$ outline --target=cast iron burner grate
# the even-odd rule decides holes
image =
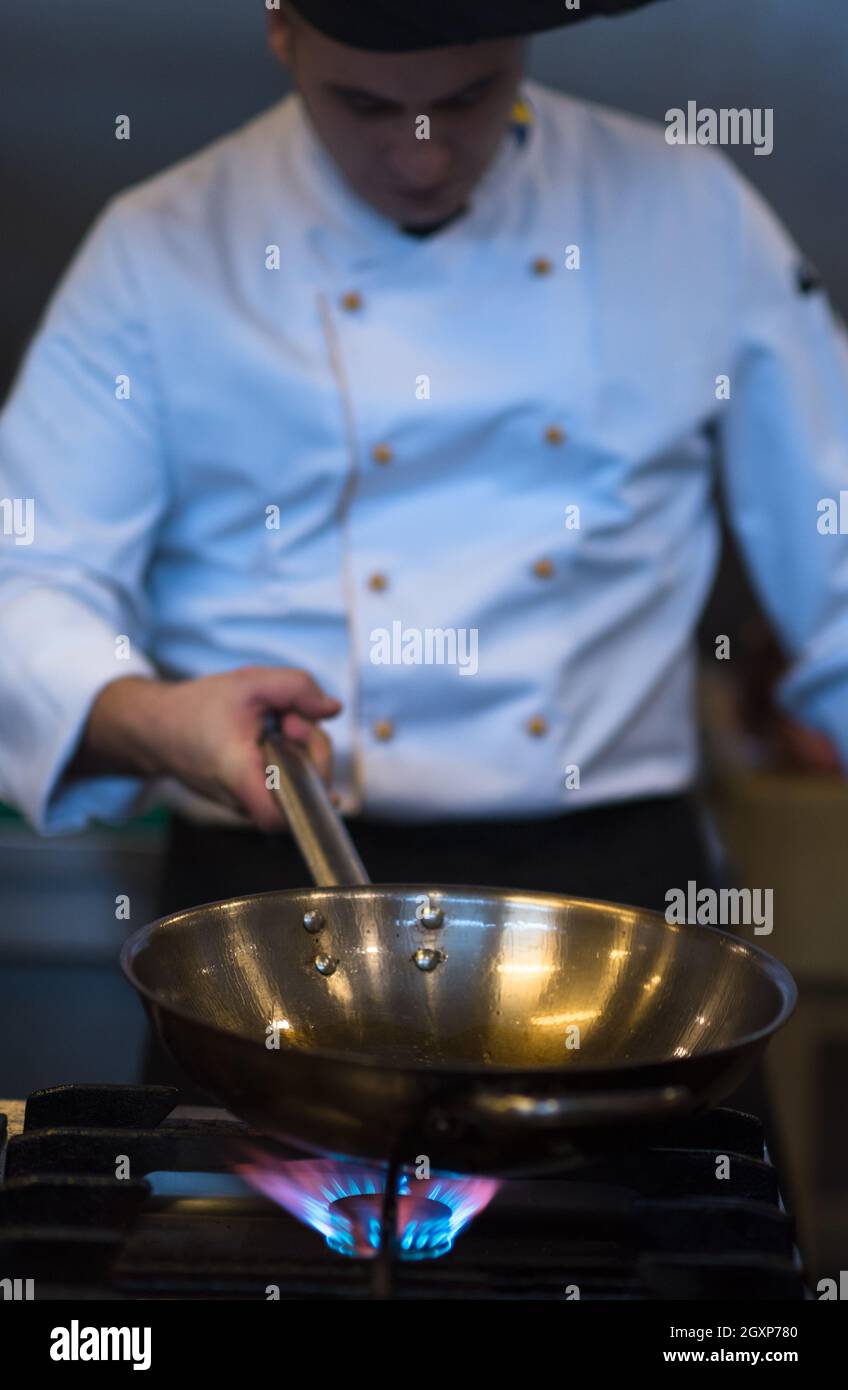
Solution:
[[[258,1193],[219,1194],[191,1189],[192,1195],[162,1195],[152,1174],[230,1174],[243,1160],[246,1146],[259,1143],[281,1163],[303,1161],[303,1153],[262,1139],[223,1111],[178,1106],[178,1092],[164,1087],[68,1085],[36,1092],[25,1102],[0,1102],[0,1279],[32,1279],[37,1299],[266,1299],[278,1291],[280,1298],[521,1299],[800,1300],[807,1296],[790,1218],[781,1201],[777,1173],[768,1159],[758,1119],[723,1107],[675,1127],[662,1147],[627,1153],[562,1177],[509,1180],[441,1258],[416,1261],[346,1257],[329,1250],[322,1236]],[[728,1177],[717,1181],[715,1165],[720,1154],[729,1155]]]

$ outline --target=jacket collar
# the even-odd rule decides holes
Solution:
[[[362,274],[410,260],[417,266],[456,254],[458,249],[492,244],[503,229],[510,207],[514,207],[518,184],[529,176],[541,134],[536,128],[531,82],[522,88],[522,109],[506,132],[491,164],[473,190],[469,211],[438,233],[426,238],[412,237],[354,193],[316,134],[299,94],[292,94],[281,104],[288,147],[288,170],[307,242],[322,262],[347,274]]]

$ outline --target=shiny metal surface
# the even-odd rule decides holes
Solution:
[[[289,890],[200,907],[153,923],[129,939],[121,960],[168,1046],[187,1070],[229,1108],[264,1131],[322,1152],[378,1159],[427,1153],[434,1166],[475,1173],[529,1171],[568,1164],[601,1147],[637,1139],[665,1121],[721,1099],[739,1082],[795,1004],[795,987],[787,970],[764,952],[714,928],[669,924],[658,914],[555,895],[427,885],[360,886],[333,889]],[[325,920],[318,938],[304,931],[304,915],[318,911]],[[443,953],[436,969],[419,969],[414,959],[421,951]],[[442,919],[437,929],[420,916],[424,898]],[[339,962],[331,975],[319,974],[318,956]]]
[[[334,807],[315,767],[302,746],[279,733],[278,718],[272,715],[267,719],[262,738],[262,746],[267,766],[276,768],[280,786],[269,788],[284,817],[288,821],[314,882],[320,886],[347,886],[369,884],[369,876],[354,845]]]

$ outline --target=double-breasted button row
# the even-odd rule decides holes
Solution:
[[[372,733],[379,742],[389,742],[395,735],[395,726],[393,721],[388,719],[378,719],[372,725]],[[528,734],[534,737],[543,737],[548,731],[548,721],[542,716],[535,716],[528,720],[525,727]]]
[[[545,580],[553,577],[556,571],[554,563],[549,557],[542,557],[532,564],[532,572],[537,578]],[[375,572],[368,576],[366,582],[367,588],[373,592],[383,592],[389,588],[389,578],[384,572]]]
[[[384,466],[394,462],[395,451],[387,441],[379,441],[371,447],[370,456],[375,464]],[[371,727],[373,737],[381,743],[393,740],[396,731],[394,722],[387,718],[374,720]],[[567,440],[566,430],[558,423],[552,422],[544,428],[543,441],[553,447],[562,446]],[[357,314],[364,306],[363,296],[358,290],[349,290],[341,296],[340,305],[347,314]],[[535,715],[527,720],[524,727],[528,736],[538,738],[545,736],[548,731],[548,723],[543,715]],[[539,255],[530,262],[530,272],[539,278],[552,274],[554,270],[554,262],[546,255]],[[542,580],[551,578],[555,572],[555,567],[551,559],[543,556],[532,565],[533,575]],[[388,576],[381,572],[374,572],[366,579],[367,587],[373,592],[384,592],[389,586]]]
[[[376,464],[384,466],[393,462],[395,458],[395,453],[391,445],[385,442],[379,442],[371,448],[371,459]],[[567,439],[567,435],[564,429],[558,424],[551,424],[546,427],[543,433],[543,441],[553,447],[561,446]]]
[[[532,259],[529,265],[530,272],[537,277],[543,277],[552,274],[555,268],[553,260],[545,254],[539,254]],[[363,297],[359,291],[352,289],[345,292],[341,297],[340,302],[343,309],[347,312],[358,312],[363,306]]]
[[[532,259],[529,265],[530,272],[535,276],[542,277],[552,274],[555,268],[554,263],[550,257],[544,254],[539,254]],[[364,302],[362,294],[353,288],[343,294],[340,299],[341,306],[346,312],[355,313],[362,309]]]

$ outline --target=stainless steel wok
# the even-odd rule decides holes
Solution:
[[[167,1047],[196,1082],[263,1133],[327,1154],[409,1162],[426,1153],[435,1168],[480,1174],[529,1172],[568,1166],[611,1147],[661,1138],[662,1126],[721,1100],[740,1082],[794,1008],[796,990],[788,970],[760,949],[713,927],[668,924],[660,914],[566,896],[438,884],[372,885],[319,777],[299,746],[269,731],[264,746],[268,763],[280,767],[279,799],[318,887],[259,894],[182,911],[144,927],[127,940],[121,962]]]

